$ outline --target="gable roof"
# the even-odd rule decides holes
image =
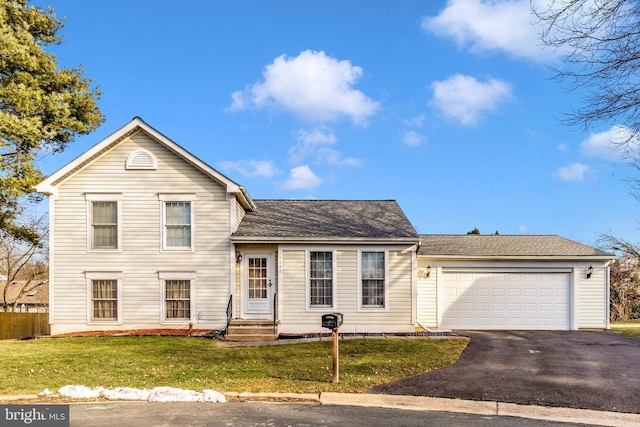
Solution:
[[[39,281],[34,289],[26,294],[19,300],[19,304],[38,306],[46,306],[49,302],[49,286],[48,281]],[[4,292],[5,286],[8,286],[7,295],[7,304],[12,305],[21,290],[25,286],[26,282],[22,281],[18,281],[9,283],[5,280],[0,282],[0,293]],[[29,288],[33,287],[34,283],[30,283]]]
[[[453,258],[497,258],[501,259],[514,258],[543,258],[566,259],[584,258],[603,259],[615,259],[615,256],[602,250],[573,241],[556,235],[421,235],[421,245],[418,251],[418,256],[427,256]]]
[[[252,210],[255,206],[246,189],[219,172],[149,125],[140,118],[136,117],[128,123],[48,177],[35,187],[38,192],[48,195],[57,195],[57,186],[88,166],[97,159],[103,156],[119,143],[138,132],[144,132],[165,147],[191,164],[196,168],[225,187],[227,192],[235,195],[245,209]]]
[[[255,200],[256,211],[248,212],[231,238],[236,243],[284,242],[309,241],[321,242],[323,241],[393,243],[418,243],[419,236],[395,200]]]

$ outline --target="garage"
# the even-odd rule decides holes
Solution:
[[[555,271],[520,272],[516,271],[476,271],[443,269],[443,281],[440,295],[442,299],[440,325],[445,328],[454,329],[490,329],[567,330],[571,329],[571,272]]]
[[[605,329],[609,328],[609,264],[616,257],[604,251],[554,235],[431,235],[422,235],[417,257],[416,304],[416,319],[419,327],[430,328],[482,330],[556,330]]]

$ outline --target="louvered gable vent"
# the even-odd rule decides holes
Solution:
[[[149,152],[145,150],[137,150],[132,152],[127,159],[126,165],[126,169],[157,169],[155,157]]]

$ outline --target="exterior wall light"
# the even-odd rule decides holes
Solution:
[[[237,264],[241,263],[242,259],[243,259],[242,254],[238,254],[236,258],[236,263],[239,263]]]
[[[431,267],[429,264],[425,270],[424,274],[424,278],[429,278],[431,273]]]
[[[593,272],[593,266],[592,268],[591,264],[587,270],[586,278],[588,279],[592,276]]]

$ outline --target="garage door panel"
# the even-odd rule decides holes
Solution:
[[[570,329],[570,273],[488,273],[478,272],[460,273],[448,273],[444,271],[442,327],[457,329],[546,329],[566,330]]]

